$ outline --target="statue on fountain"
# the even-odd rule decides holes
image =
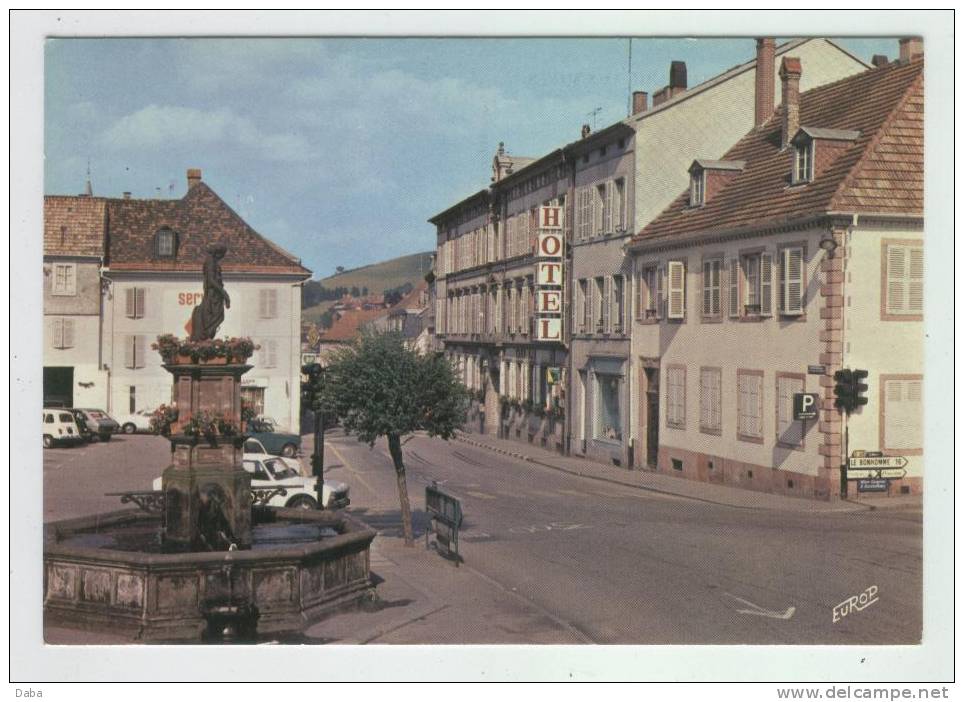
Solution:
[[[228,250],[224,244],[217,243],[210,245],[207,249],[207,256],[203,264],[203,296],[200,305],[196,306],[192,312],[190,341],[201,341],[214,339],[219,327],[224,320],[226,308],[230,309],[230,298],[224,287],[222,277],[220,262]]]

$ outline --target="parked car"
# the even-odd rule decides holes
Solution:
[[[102,441],[109,441],[112,435],[120,429],[120,425],[102,410],[90,408],[75,408],[73,411],[76,417],[81,414],[88,429],[91,434],[91,438],[96,438]]]
[[[296,434],[277,431],[274,423],[264,418],[257,418],[247,422],[245,435],[259,441],[268,454],[289,457],[294,457],[299,453],[301,446],[301,437]]]
[[[67,409],[44,408],[42,413],[43,439],[44,448],[50,448],[58,444],[73,444],[82,443],[84,439],[79,427],[71,411]]]
[[[297,461],[276,456],[266,456],[259,454],[244,454],[242,462],[244,470],[252,474],[251,486],[255,488],[283,487],[286,491],[285,495],[274,495],[267,504],[274,507],[310,509],[319,509],[315,487],[315,478],[301,475]],[[350,504],[350,488],[343,482],[324,480],[322,497],[326,509],[342,509]],[[153,490],[162,490],[162,477],[153,480]]]
[[[139,432],[151,432],[150,421],[153,414],[153,410],[139,410],[133,413],[125,415],[119,415],[116,420],[119,425],[121,430],[126,434],[133,434]]]

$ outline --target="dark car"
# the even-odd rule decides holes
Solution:
[[[91,408],[77,408],[72,411],[78,419],[78,424],[81,424],[81,420],[78,414],[82,415],[83,419],[87,426],[88,430],[91,434],[91,438],[96,438],[102,441],[109,441],[114,433],[120,430],[120,425],[102,410]]]
[[[275,425],[269,420],[262,418],[248,420],[245,435],[257,439],[268,453],[288,457],[294,457],[300,452],[301,444],[301,437],[295,434],[276,431]]]

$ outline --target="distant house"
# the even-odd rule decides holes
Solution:
[[[385,314],[383,309],[369,310],[352,309],[341,312],[335,319],[331,327],[320,334],[317,347],[317,362],[322,365],[326,365],[334,351],[350,344],[361,334],[365,325]]]

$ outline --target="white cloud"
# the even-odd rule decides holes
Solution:
[[[138,150],[162,148],[166,146],[190,143],[209,145],[219,143],[244,147],[256,152],[263,158],[275,161],[307,161],[314,157],[306,140],[300,135],[291,131],[264,132],[248,118],[235,114],[231,109],[223,108],[207,111],[189,107],[152,104],[117,119],[101,136],[102,143],[114,150]]]

